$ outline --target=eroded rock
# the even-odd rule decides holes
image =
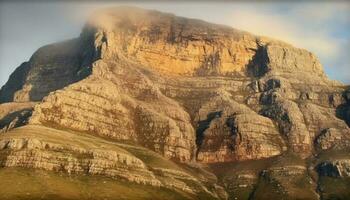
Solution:
[[[307,51],[279,41],[257,36],[221,25],[216,25],[197,20],[183,18],[159,12],[126,7],[98,11],[87,23],[79,38],[61,43],[49,45],[39,49],[28,62],[21,65],[11,76],[8,82],[0,91],[0,102],[17,102],[42,101],[34,109],[30,124],[72,131],[75,136],[84,135],[95,139],[99,136],[106,139],[130,144],[135,147],[143,146],[163,156],[161,164],[170,159],[184,163],[225,163],[286,157],[291,153],[300,159],[318,159],[315,154],[330,150],[348,151],[349,137],[349,96],[343,84],[328,79],[315,55]],[[218,186],[216,181],[202,180],[183,171],[166,169],[153,166],[129,152],[108,149],[77,147],[73,144],[69,147],[47,141],[39,137],[38,133],[30,138],[14,138],[6,133],[6,138],[0,142],[2,166],[18,166],[51,170],[123,177],[131,181],[180,189],[192,195],[204,192],[214,198],[230,198],[223,188],[249,188],[249,196],[258,181],[271,181],[278,197],[295,195],[301,198],[317,199],[314,180],[309,180],[308,168],[303,165],[284,165],[276,167],[265,166],[266,176],[258,178],[257,171],[244,173],[237,180],[242,180],[241,184],[233,183],[226,187]],[[337,167],[331,167],[334,173],[347,174],[346,161],[329,166],[342,166],[340,171]],[[16,128],[21,117],[6,121],[6,130]],[[308,189],[306,196],[299,195],[298,181],[303,182]],[[1,104],[0,114],[9,112]]]
[[[350,160],[348,159],[333,159],[335,160],[326,161],[321,163],[317,166],[317,170],[318,172],[321,176],[340,177],[349,177],[350,175]]]

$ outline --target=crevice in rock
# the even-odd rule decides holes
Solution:
[[[350,88],[343,93],[343,97],[346,101],[346,102],[336,107],[336,117],[337,117],[342,120],[346,122],[346,123],[350,128]]]
[[[261,45],[257,42],[258,47],[255,51],[255,54],[250,61],[247,66],[247,75],[253,77],[261,77],[268,72],[268,68],[267,64],[269,63],[269,59],[267,53],[266,47]]]
[[[24,109],[10,113],[1,119],[0,120],[0,133],[10,131],[11,129],[19,127],[27,124],[29,119],[30,118],[32,114],[33,108],[26,108],[28,109]]]
[[[202,144],[204,138],[204,134],[205,130],[209,128],[210,124],[213,119],[221,117],[222,113],[222,111],[214,111],[216,112],[212,112],[207,115],[207,119],[198,122],[198,124],[196,130],[196,137],[197,153],[196,153],[197,155],[199,151]]]

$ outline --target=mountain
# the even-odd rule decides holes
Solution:
[[[0,149],[0,180],[1,199],[23,199],[27,198],[58,199],[335,199],[349,199],[350,175],[350,91],[347,86],[327,78],[320,63],[314,54],[281,41],[254,35],[222,25],[212,24],[200,20],[183,18],[171,14],[131,7],[118,7],[98,11],[89,19],[78,38],[42,47],[26,62],[17,68],[0,91]],[[16,182],[20,182],[27,188],[19,191]]]

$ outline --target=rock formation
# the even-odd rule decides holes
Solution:
[[[9,131],[14,128],[22,126],[28,123],[30,117],[32,113],[33,108],[35,104],[36,103],[29,102],[26,102],[22,103],[6,103],[0,104],[0,133]]]
[[[350,142],[350,95],[343,84],[328,79],[314,54],[277,40],[257,36],[228,27],[193,19],[188,19],[160,12],[127,7],[118,7],[104,10],[93,15],[84,28],[79,38],[43,47],[38,50],[29,61],[24,63],[11,75],[9,80],[0,91],[0,102],[15,102],[0,105],[2,114],[0,124],[5,133],[0,135],[0,166],[5,167],[15,166],[113,177],[160,187],[178,189],[194,194],[205,193],[208,198],[232,199],[236,197],[244,199],[260,199],[266,184],[275,191],[270,198],[278,197],[318,199],[322,192],[317,191],[318,176],[347,177]],[[247,162],[263,163],[268,159],[272,159],[271,163],[252,169],[237,169],[241,176],[230,175],[230,170],[216,170],[216,165],[229,166]],[[142,149],[149,154],[159,155],[159,162],[172,162],[178,169],[161,168],[147,164],[143,156],[131,149]],[[5,110],[6,105],[38,102],[32,114]],[[340,161],[326,161],[331,153],[343,152]],[[58,140],[65,137],[72,138],[67,146]],[[306,181],[305,189],[298,186],[297,181]],[[297,163],[284,161],[289,159],[302,160]],[[186,170],[195,165],[196,172]],[[51,136],[44,132],[54,132]],[[28,123],[25,127],[15,128]],[[18,104],[16,111],[21,110]]]

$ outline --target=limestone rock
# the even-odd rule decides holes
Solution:
[[[235,111],[228,108],[208,113],[208,118],[203,121],[209,123],[206,128],[201,134],[199,143],[197,159],[202,162],[223,162],[239,160],[245,160],[266,158],[279,155],[287,148],[283,140],[270,119],[261,116],[252,111],[248,108],[241,106],[244,109]],[[238,109],[234,107],[231,109]],[[202,120],[202,126],[204,125]]]
[[[154,11],[128,7],[103,9],[92,16],[85,26],[79,38],[42,47],[13,73],[7,83],[0,91],[0,102],[21,102],[42,101],[35,106],[29,125],[17,128],[27,122],[17,114],[5,122],[6,129],[12,129],[1,140],[1,165],[6,166],[18,166],[76,173],[97,174],[114,177],[122,177],[131,181],[179,189],[193,195],[203,192],[211,198],[233,198],[230,188],[251,188],[247,192],[255,197],[259,192],[250,193],[257,184],[265,183],[278,191],[278,199],[295,195],[305,199],[317,199],[315,180],[309,180],[311,170],[322,156],[329,158],[325,153],[331,151],[348,152],[350,115],[349,91],[343,84],[328,79],[314,54],[277,40],[257,36],[228,27]],[[247,177],[229,179],[236,181],[242,180],[242,184],[235,183],[220,185],[222,176],[220,169],[213,171],[216,175],[204,173],[206,166],[229,166],[233,163],[242,163],[272,161],[291,157],[301,159],[303,163],[283,163],[279,166],[269,163],[258,169],[240,170]],[[76,138],[69,146],[46,139],[51,135],[41,135],[44,127],[67,131],[61,134]],[[1,121],[6,116],[23,108],[18,103],[13,111],[2,104],[0,108]],[[30,127],[37,130],[29,137],[14,138],[16,131],[23,130],[30,131]],[[297,183],[306,181],[306,196],[301,195],[303,190]],[[183,163],[174,169],[167,167],[177,162]],[[342,167],[342,172],[347,170],[346,164],[331,164]],[[114,149],[113,145],[108,145],[112,140],[120,149]],[[94,144],[103,145],[108,146],[102,149]],[[90,147],[81,146],[81,140]],[[257,176],[265,171],[267,176]],[[196,170],[191,166],[199,164]],[[105,139],[102,143],[98,137]]]
[[[215,181],[209,180],[203,173],[210,173],[198,170],[195,176],[185,169],[173,162],[163,158],[163,157],[144,148],[113,142],[84,134],[75,133],[34,125],[29,125],[15,129],[10,132],[0,135],[0,170],[4,167],[16,167],[40,169],[71,174],[100,175],[116,179],[121,179],[140,184],[149,185],[155,187],[164,187],[173,190],[179,190],[188,194],[195,195],[199,193],[208,195],[211,199],[219,199],[218,190],[207,187],[205,184],[208,183],[215,185]],[[203,178],[196,178],[200,176]]]
[[[54,143],[34,138],[13,138],[9,139],[5,138],[0,141],[0,145],[2,152],[2,157],[6,157],[0,161],[0,167],[18,167],[35,168],[56,171],[63,171],[69,173],[83,173],[103,175],[114,177],[119,177],[124,178],[130,181],[158,186],[160,185],[160,181],[156,180],[153,174],[147,170],[145,164],[140,160],[122,151],[104,150],[98,148],[92,149],[87,149],[76,146],[70,146],[54,142]],[[5,153],[9,151],[13,151],[10,153]],[[140,176],[141,173],[143,177]]]
[[[348,159],[334,159],[336,160],[327,161],[320,163],[317,167],[318,172],[321,176],[340,177],[350,177],[350,160]]]
[[[175,158],[182,161],[187,161],[191,160],[195,146],[194,131],[189,121],[190,119],[187,113],[174,101],[161,94],[157,87],[153,86],[145,75],[138,72],[130,63],[128,71],[114,72],[107,68],[102,68],[107,65],[101,61],[94,71],[92,76],[78,83],[72,85],[63,90],[57,91],[45,98],[43,103],[37,106],[30,123],[52,124],[62,127],[108,137],[119,140],[132,141],[140,144],[162,154],[166,157],[171,158]],[[105,70],[105,72],[115,76],[109,77],[102,76],[99,70]],[[115,66],[119,63],[110,63],[110,66]]]
[[[343,118],[350,127],[350,89],[348,89],[344,92],[343,96],[345,97],[346,101],[347,102],[338,107],[338,112],[342,113],[340,114],[342,118],[342,120]]]
[[[272,106],[262,111],[264,115],[265,115],[276,120],[278,124],[280,131],[285,134],[291,147],[293,151],[297,152],[301,155],[306,156],[311,152],[313,142],[305,124],[304,118],[297,104],[289,100],[285,100],[272,105]]]
[[[292,199],[319,199],[319,195],[315,192],[316,184],[308,174],[306,167],[301,165],[285,165],[283,166],[276,166],[272,167],[267,170],[262,172],[260,179],[260,181],[252,198],[257,199],[277,199],[281,198]]]
[[[35,104],[35,103],[30,102],[28,103],[8,103],[0,104],[0,133],[9,131],[14,128],[28,124],[29,118],[31,116],[33,108]]]
[[[302,71],[306,73],[315,73],[314,76],[325,76],[321,65],[315,56],[311,53],[303,49],[289,48],[283,45],[273,44],[266,45],[266,50],[267,58],[269,62],[267,67],[268,67],[267,71],[278,71],[284,73],[294,73]]]
[[[210,24],[199,20],[189,19],[174,16],[174,15],[128,7],[113,9],[107,9],[94,15],[88,23],[86,27],[86,31],[95,30],[90,27],[97,27],[97,34],[106,39],[106,45],[104,55],[106,57],[110,57],[114,54],[125,56],[131,58],[145,66],[149,67],[168,74],[177,74],[198,76],[211,75],[228,75],[236,72],[240,73],[244,72],[244,68],[255,53],[256,46],[255,37],[249,34],[225,26]]]
[[[318,146],[320,148],[324,150],[331,149],[331,148],[336,149],[346,149],[350,147],[350,132],[347,130],[343,131],[339,131],[339,129],[331,128],[330,128],[322,131],[322,132],[319,136],[316,141],[316,143]]]
[[[0,89],[0,103],[9,102],[16,102],[39,101],[52,91],[60,89],[89,75],[91,70],[91,63],[94,57],[89,54],[93,54],[93,50],[86,46],[86,45],[83,38],[79,38],[45,46],[36,51],[28,62],[23,63],[10,77],[7,83]]]

